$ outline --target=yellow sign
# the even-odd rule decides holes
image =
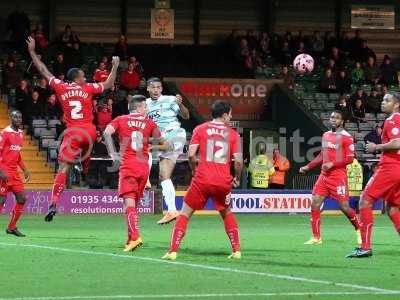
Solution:
[[[174,39],[174,9],[151,9],[151,39]]]

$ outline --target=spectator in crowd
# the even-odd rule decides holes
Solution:
[[[21,112],[24,112],[26,106],[29,102],[30,98],[30,92],[27,80],[23,79],[24,80],[21,80],[19,85],[16,89],[16,99],[15,108]],[[25,119],[25,114],[23,114],[23,119]]]
[[[363,89],[362,88],[358,88],[356,91],[356,93],[351,96],[351,103],[354,104],[359,98],[364,104],[366,101],[366,95]]]
[[[320,90],[323,92],[332,93],[336,92],[336,83],[334,75],[333,77],[332,71],[331,69],[327,69],[324,74],[321,78],[320,85]]]
[[[99,82],[103,82],[107,79],[109,75],[109,71],[106,68],[106,63],[103,61],[102,60],[99,64],[98,68],[94,71],[93,78],[94,81]]]
[[[239,33],[240,32],[236,29],[233,29],[229,36],[227,38],[226,43],[227,51],[230,53],[234,53],[240,46],[241,39]]]
[[[375,62],[376,60],[376,56],[374,51],[368,47],[367,41],[365,40],[364,39],[361,43],[361,48],[359,54],[358,54],[356,59],[362,62],[363,63],[367,63],[369,57],[373,57]]]
[[[299,44],[297,48],[294,53],[294,57],[300,54],[303,54],[307,52],[307,50],[306,50],[304,42],[299,42]]]
[[[128,60],[128,64],[131,63],[134,65],[134,70],[142,77],[144,73],[144,70],[142,66],[135,56],[130,56]]]
[[[330,69],[332,72],[332,73],[334,77],[337,73],[337,68],[335,60],[331,59],[328,60],[328,65],[327,63],[326,69]]]
[[[34,37],[38,51],[43,53],[43,51],[47,49],[48,45],[48,41],[44,33],[43,25],[40,23],[38,23],[36,28],[34,31]]]
[[[48,87],[46,79],[42,78],[39,81],[38,85],[33,89],[39,93],[39,98],[40,102],[45,103],[47,99],[50,94],[50,91]]]
[[[347,75],[346,70],[342,69],[343,70],[340,70],[336,78],[336,88],[338,93],[342,94],[346,94],[350,93],[351,89],[351,84],[350,80]]]
[[[56,57],[56,61],[54,61],[53,66],[53,72],[54,76],[59,77],[61,74],[65,76],[67,71],[67,67],[64,60],[64,54],[62,53],[58,53]]]
[[[390,57],[387,55],[385,55],[382,63],[380,67],[381,80],[379,81],[382,83],[388,85],[392,84],[396,82],[396,71],[394,66],[391,61]]]
[[[249,165],[248,170],[250,174],[250,188],[259,188],[264,189],[268,188],[269,182],[270,177],[275,173],[275,169],[273,163],[271,162],[266,154],[267,149],[265,142],[261,142],[257,144],[257,156],[252,159]]]
[[[306,49],[308,47],[305,46],[307,41],[306,40],[306,36],[305,36],[303,31],[299,29],[298,34],[295,38],[295,48],[300,48],[300,43],[304,43],[303,44]]]
[[[289,43],[288,41],[284,41],[283,44],[282,48],[279,52],[279,62],[283,65],[288,65],[292,64],[293,60],[292,59],[292,52],[290,48]]]
[[[250,55],[250,51],[249,49],[247,40],[244,38],[243,37],[240,41],[239,47],[237,50],[236,55],[235,55],[238,62],[240,63],[244,63],[245,59]]]
[[[27,119],[28,125],[31,125],[33,119],[42,118],[44,115],[44,108],[43,104],[40,100],[38,92],[34,90],[31,94],[31,98],[25,110],[25,112]]]
[[[382,137],[381,139],[382,132],[382,128],[380,125],[376,125],[374,129],[365,136],[364,139],[365,143],[370,142],[377,144],[381,144],[382,142]]]
[[[20,82],[22,78],[22,74],[17,69],[15,61],[13,59],[9,59],[5,67],[4,72],[4,82],[5,92],[8,93],[10,89],[16,89]]]
[[[120,83],[120,89],[124,90],[127,94],[135,91],[139,89],[140,83],[141,77],[140,79],[140,74],[135,70],[135,66],[133,63],[129,63],[128,66],[127,70],[124,71],[121,76]]]
[[[67,69],[73,68],[74,67],[79,68],[84,64],[84,60],[81,49],[80,48],[80,44],[76,42],[72,44],[72,47],[68,47],[64,52],[65,58],[65,63],[67,67]]]
[[[45,117],[49,119],[60,119],[62,115],[62,110],[59,103],[58,102],[54,93],[53,93],[48,96],[45,107]]]
[[[389,90],[387,85],[382,85],[382,89],[381,93],[382,97],[388,93],[389,93]]]
[[[30,28],[30,20],[28,16],[21,10],[18,5],[17,8],[7,17],[6,26],[8,31],[10,35],[10,40],[12,44],[13,49],[22,53],[25,48],[25,39],[29,32]]]
[[[361,66],[361,64],[360,62],[356,62],[355,67],[351,72],[351,80],[353,83],[358,84],[362,83],[364,80],[364,71]]]
[[[80,41],[79,37],[77,33],[72,31],[72,29],[70,25],[66,25],[64,31],[61,35],[60,40],[61,44],[66,48],[66,47],[70,47],[75,43],[80,43]]]
[[[129,114],[128,105],[128,100],[133,96],[129,95],[125,97],[124,97],[117,102],[114,102],[112,108],[112,117],[113,119],[121,115],[124,115]]]
[[[271,54],[269,43],[269,40],[265,39],[260,41],[259,48],[258,50],[260,54],[260,58],[261,57],[263,62],[267,61],[266,60]]]
[[[325,54],[328,55],[333,47],[337,47],[338,45],[338,43],[334,33],[331,31],[326,31],[324,39],[325,49]]]
[[[115,45],[114,50],[114,56],[119,56],[122,61],[124,61],[128,59],[129,55],[129,48],[126,37],[124,35],[120,35],[120,37],[118,41]]]
[[[323,52],[325,48],[324,40],[322,38],[319,31],[314,31],[313,35],[311,38],[311,45],[312,51],[314,56],[319,57]]]
[[[283,79],[283,83],[288,89],[293,90],[295,85],[294,79],[293,75],[289,72],[289,70],[287,66],[283,66],[281,72],[279,76],[280,79]]]
[[[106,127],[112,120],[112,99],[108,99],[106,104],[102,104],[98,106],[96,116],[97,126],[102,133]]]
[[[355,59],[356,59],[360,52],[363,40],[361,37],[361,31],[359,30],[355,30],[354,35],[354,36],[350,41],[350,58]]]
[[[352,163],[348,165],[347,164],[346,170],[347,168],[348,188],[350,193],[361,192],[363,188],[363,168],[356,158],[354,158]]]
[[[378,83],[380,78],[380,73],[378,68],[376,65],[374,57],[370,56],[371,57],[368,57],[367,63],[365,67],[365,81],[366,83],[374,85]]]
[[[346,96],[345,95],[341,95],[338,100],[338,103],[335,104],[335,110],[341,111],[345,120],[349,120],[351,116],[351,109]]]
[[[353,121],[360,123],[360,122],[364,122],[366,121],[365,116],[365,107],[363,102],[361,99],[357,99],[353,105],[352,106],[352,117]]]
[[[335,61],[335,64],[337,68],[343,68],[344,64],[344,60],[343,56],[340,53],[338,48],[337,47],[333,47],[331,50],[330,59]]]
[[[381,111],[381,106],[382,98],[379,94],[377,90],[375,88],[373,89],[372,89],[366,101],[366,112],[369,113],[380,113]]]
[[[250,51],[257,48],[258,41],[255,30],[251,29],[247,31],[246,38],[248,45]]]
[[[273,150],[273,163],[275,171],[272,175],[269,180],[269,187],[272,189],[284,189],[285,187],[285,181],[286,173],[289,171],[290,167],[290,163],[288,159],[280,153],[279,148],[278,150],[277,148]]]
[[[349,56],[350,55],[351,47],[351,41],[350,32],[346,31],[347,32],[342,32],[340,44],[340,48],[342,52],[345,56]]]
[[[103,161],[99,160],[92,160],[89,166],[88,174],[86,178],[86,182],[91,189],[102,189],[106,183],[108,175],[107,168],[108,164]],[[96,135],[96,139],[93,145],[91,156],[93,158],[108,158],[108,153],[107,148],[102,138],[102,134],[100,130],[97,130]]]

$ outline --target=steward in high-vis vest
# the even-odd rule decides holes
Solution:
[[[357,195],[362,191],[363,183],[363,169],[361,165],[357,160],[358,159],[354,159],[352,163],[348,165],[347,166],[348,186],[348,187],[350,194]]]
[[[282,155],[281,155],[279,150],[278,149],[274,149],[273,154],[273,160],[275,172],[271,177],[270,180],[270,188],[273,189],[281,189],[285,188],[285,179],[286,173],[290,168],[290,163],[288,159]]]
[[[250,174],[250,188],[260,188],[264,189],[268,188],[269,181],[270,177],[275,171],[274,167],[272,163],[269,159],[266,154],[266,147],[265,143],[261,143],[257,146],[259,146],[259,154],[254,158],[250,162],[248,170]]]

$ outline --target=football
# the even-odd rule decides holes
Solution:
[[[294,59],[293,64],[294,69],[301,73],[308,72],[312,72],[312,71],[314,68],[314,61],[313,57],[307,54],[300,54]]]

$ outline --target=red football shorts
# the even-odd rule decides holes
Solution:
[[[148,164],[147,163],[141,168],[136,168],[128,170],[120,169],[119,176],[119,180],[118,191],[119,197],[128,198],[133,198],[136,202],[140,200],[143,196],[149,174]]]
[[[312,193],[314,195],[329,197],[340,202],[347,202],[349,199],[349,195],[347,177],[339,176],[327,176],[321,174],[318,179],[314,186]]]
[[[0,196],[6,197],[4,196],[6,196],[8,192],[17,193],[23,192],[24,190],[24,186],[22,181],[20,177],[17,173],[13,174],[8,174],[8,180],[6,181],[0,181]]]
[[[214,206],[217,211],[223,210],[229,207],[230,203],[226,201],[226,197],[231,191],[231,186],[216,185],[206,184],[200,184],[193,181],[192,182],[184,198],[184,202],[194,210],[199,210],[203,209],[206,203],[210,197],[213,202]]]
[[[60,162],[73,163],[80,161],[82,162],[84,171],[88,169],[88,165],[90,161],[90,156],[94,142],[96,138],[96,127],[92,124],[84,124],[86,125],[81,125],[67,128],[63,133],[63,139],[59,151],[58,159]]]
[[[386,165],[379,165],[373,176],[369,180],[364,190],[362,195],[362,199],[372,202],[382,198],[390,204],[394,206],[400,206],[400,173],[396,166],[384,164]]]

